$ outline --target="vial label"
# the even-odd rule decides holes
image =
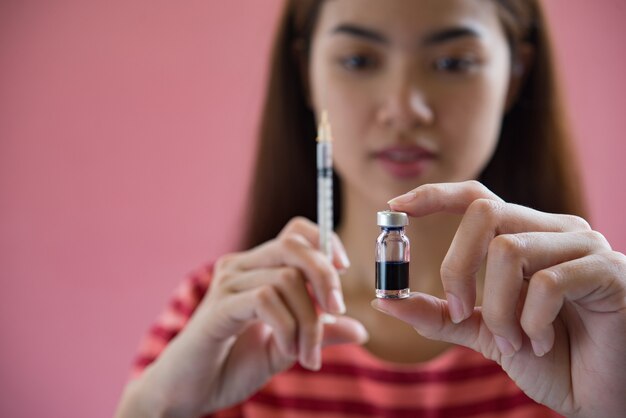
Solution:
[[[409,293],[409,262],[401,261],[390,261],[388,262],[376,262],[376,293],[378,297],[397,298],[407,297]]]

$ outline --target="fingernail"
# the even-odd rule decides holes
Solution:
[[[413,200],[416,196],[414,192],[409,192],[405,194],[392,199],[387,202],[389,205],[394,204],[400,204],[407,203]]]
[[[340,261],[344,269],[346,270],[349,268],[351,264],[349,259],[345,251],[345,250],[342,249],[339,251]]]
[[[494,339],[497,346],[500,352],[503,356],[508,357],[512,356],[515,352],[515,350],[511,343],[506,339],[502,337],[495,335],[494,334]]]
[[[333,235],[333,247],[336,249],[336,253],[339,259],[339,263],[340,263],[342,267],[339,271],[344,271],[349,268],[351,264],[346,252],[345,248],[342,243],[337,234],[335,232]]]
[[[338,314],[344,314],[346,311],[346,309],[341,292],[337,289],[333,289],[330,293],[328,300],[328,307],[330,312]]]
[[[316,371],[320,370],[321,366],[321,350],[320,346],[314,346],[310,352],[307,361],[308,365],[307,369],[308,368],[311,370]]]
[[[321,313],[319,316],[319,321],[323,324],[333,324],[337,322],[337,320],[336,316],[326,313]]]
[[[464,320],[464,312],[462,303],[459,298],[454,295],[450,293],[446,293],[446,297],[448,302],[448,308],[451,319],[453,323],[457,324]]]
[[[363,325],[359,323],[358,326],[358,335],[359,335],[357,343],[362,344],[366,343],[369,339],[369,334],[367,330]]]
[[[539,341],[535,340],[531,340],[531,345],[535,354],[537,357],[541,357],[545,355],[549,350],[546,346]]]

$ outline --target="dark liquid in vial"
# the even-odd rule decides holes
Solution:
[[[385,290],[400,290],[409,288],[409,262],[376,262],[376,289]]]

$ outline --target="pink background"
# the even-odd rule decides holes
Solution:
[[[0,372],[0,417],[111,417],[130,368],[129,364],[141,335],[166,302],[175,285],[191,269],[233,247],[249,172],[271,31],[281,0],[100,1],[60,0],[54,1],[0,1]],[[580,151],[594,225],[619,251],[626,251],[626,192],[622,157],[626,151],[626,116],[626,55],[624,50],[626,5],[622,0],[548,0]]]

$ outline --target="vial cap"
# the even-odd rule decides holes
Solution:
[[[386,210],[377,212],[377,222],[378,226],[383,227],[403,227],[408,225],[408,217],[406,213],[402,212],[398,212]]]

